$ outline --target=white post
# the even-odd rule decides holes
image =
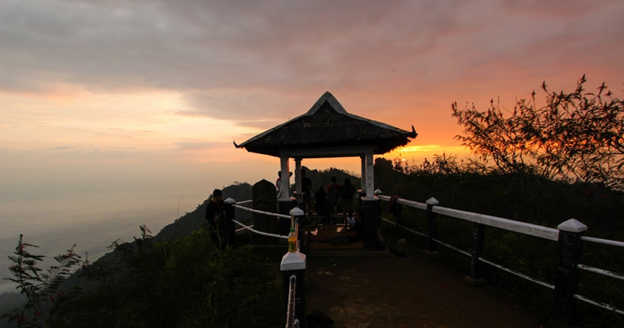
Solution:
[[[360,156],[361,162],[361,189],[362,191],[366,191],[366,167],[365,156]]]
[[[295,166],[296,164],[295,171],[295,176],[296,190],[298,195],[301,195],[302,191],[302,184],[301,167],[301,163],[302,159],[300,158],[295,158]]]
[[[289,194],[289,158],[285,156],[280,156],[281,177],[280,184],[280,189],[282,192],[279,198],[280,199],[289,199],[290,195]]]
[[[366,170],[366,197],[369,198],[374,197],[374,171],[373,152],[370,152],[365,154]]]

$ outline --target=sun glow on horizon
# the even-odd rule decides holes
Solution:
[[[428,145],[417,145],[402,147],[400,147],[382,156],[387,159],[392,160],[400,157],[402,161],[419,162],[426,158],[430,158],[436,155],[442,155],[443,153],[447,155],[453,155],[459,157],[466,157],[471,153],[467,148],[460,146],[444,146],[436,144],[430,144]]]

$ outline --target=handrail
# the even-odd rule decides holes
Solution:
[[[579,263],[577,266],[578,268],[591,272],[619,279],[624,280],[624,275],[618,273],[612,272],[582,264]]]
[[[583,236],[581,236],[581,240],[587,241],[590,242],[597,243],[614,246],[619,247],[623,247],[624,249],[624,242],[611,240],[604,239],[591,237]]]
[[[461,219],[507,230],[551,240],[557,241],[559,236],[559,230],[528,223],[492,216],[459,210],[437,206],[433,206],[433,212]]]
[[[423,210],[427,210],[427,204],[400,198],[395,201],[399,204],[400,204],[416,208]],[[381,195],[377,195],[377,197],[383,200],[388,201],[389,201],[391,197],[389,196]]]
[[[288,236],[279,235],[275,234],[268,233],[260,231],[259,231],[248,226],[243,224],[236,220],[233,220],[231,221],[241,226],[246,229],[258,234],[272,237],[284,239],[288,239]]]
[[[287,313],[286,328],[294,328],[299,327],[299,323],[295,316],[295,310],[296,302],[295,304],[296,294],[296,286],[297,280],[294,274],[290,276],[289,282],[289,286],[287,306]]]
[[[282,218],[291,218],[290,216],[285,214],[281,214],[269,212],[258,210],[251,208],[242,206],[235,204],[234,203],[233,207],[245,210],[256,213],[263,214],[270,216],[272,216]]]
[[[468,221],[490,226],[502,229],[555,241],[559,241],[559,230],[533,224],[487,215],[442,207],[436,205],[428,209],[426,204],[425,204],[399,198],[395,201],[400,204],[423,210],[428,210],[432,212]],[[556,286],[535,279],[523,274],[478,257],[478,261],[483,262],[492,266],[543,286],[554,290]],[[618,279],[624,280],[624,275],[619,273],[612,272],[578,263],[576,268]],[[574,298],[593,305],[616,312],[624,315],[624,311],[605,303],[596,302],[578,294],[573,294]],[[624,242],[591,237],[581,236],[579,240],[624,248]],[[427,235],[400,225],[384,218],[381,219],[398,227],[424,237],[428,237]],[[466,252],[436,239],[431,238],[437,243],[468,256],[474,256]],[[390,201],[391,197],[382,195],[377,195],[378,198],[386,201]]]

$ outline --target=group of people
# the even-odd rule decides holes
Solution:
[[[332,176],[330,184],[324,189],[322,185],[315,191],[315,200],[314,204],[318,215],[333,223],[333,219],[337,213],[338,204],[340,204],[345,226],[342,231],[334,233],[324,237],[309,235],[310,240],[314,240],[322,242],[328,242],[334,244],[347,244],[360,240],[363,231],[362,218],[362,210],[360,209],[353,211],[353,198],[356,192],[354,185],[352,185],[350,179],[346,178],[343,185],[338,184],[336,176]],[[227,225],[224,219],[224,209],[221,189],[215,189],[207,205],[205,218],[210,228],[211,238],[217,242],[222,249],[227,243]],[[301,169],[303,195],[302,200],[309,212],[312,212],[312,202],[311,198],[312,182],[306,175],[306,169]],[[278,198],[282,192],[288,192],[281,189],[281,172],[277,172],[279,177],[276,183]],[[289,176],[293,176],[291,172]]]
[[[351,182],[349,178],[345,178],[343,185],[338,184],[336,176],[332,176],[330,184],[327,186],[326,191],[321,187],[316,191],[315,196],[317,211],[320,214],[327,217],[331,221],[333,221],[334,217],[337,213],[338,209],[338,204],[340,204],[340,208],[343,215],[343,221],[346,221],[347,217],[352,215],[353,211],[353,198],[356,192],[355,187]]]
[[[337,212],[339,203],[343,216],[343,221],[346,221],[347,217],[352,216],[353,210],[353,198],[356,193],[355,187],[351,182],[349,178],[345,178],[343,185],[338,184],[336,176],[332,176],[330,184],[325,189],[321,185],[314,193],[314,204],[311,197],[312,191],[312,180],[306,176],[306,169],[301,169],[302,201],[310,214],[314,208],[317,214],[332,222]],[[279,171],[276,184],[277,197],[280,198],[283,193],[288,191],[282,190],[281,181],[281,171]],[[292,176],[292,171],[289,175]]]

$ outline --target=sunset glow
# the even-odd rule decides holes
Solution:
[[[329,90],[349,113],[411,131],[412,124],[419,136],[409,144],[382,156],[389,159],[401,158],[412,164],[442,153],[463,158],[470,154],[454,137],[464,130],[451,115],[451,103],[486,110],[493,98],[505,110],[512,110],[517,99],[528,98],[535,89],[537,100],[546,98],[540,87],[545,80],[550,91],[573,90],[578,79],[586,73],[588,92],[604,83],[621,99],[624,79],[624,0],[576,1],[390,1],[229,1],[130,1],[0,0],[0,207],[6,221],[28,223],[26,218],[43,214],[33,209],[56,208],[57,213],[84,213],[73,206],[95,206],[84,212],[124,208],[150,203],[170,209],[193,208],[208,197],[212,189],[238,181],[275,181],[280,159],[251,153],[234,148],[233,141],[239,143],[306,112],[322,94]],[[304,160],[309,168],[338,167],[359,173],[359,158]]]

